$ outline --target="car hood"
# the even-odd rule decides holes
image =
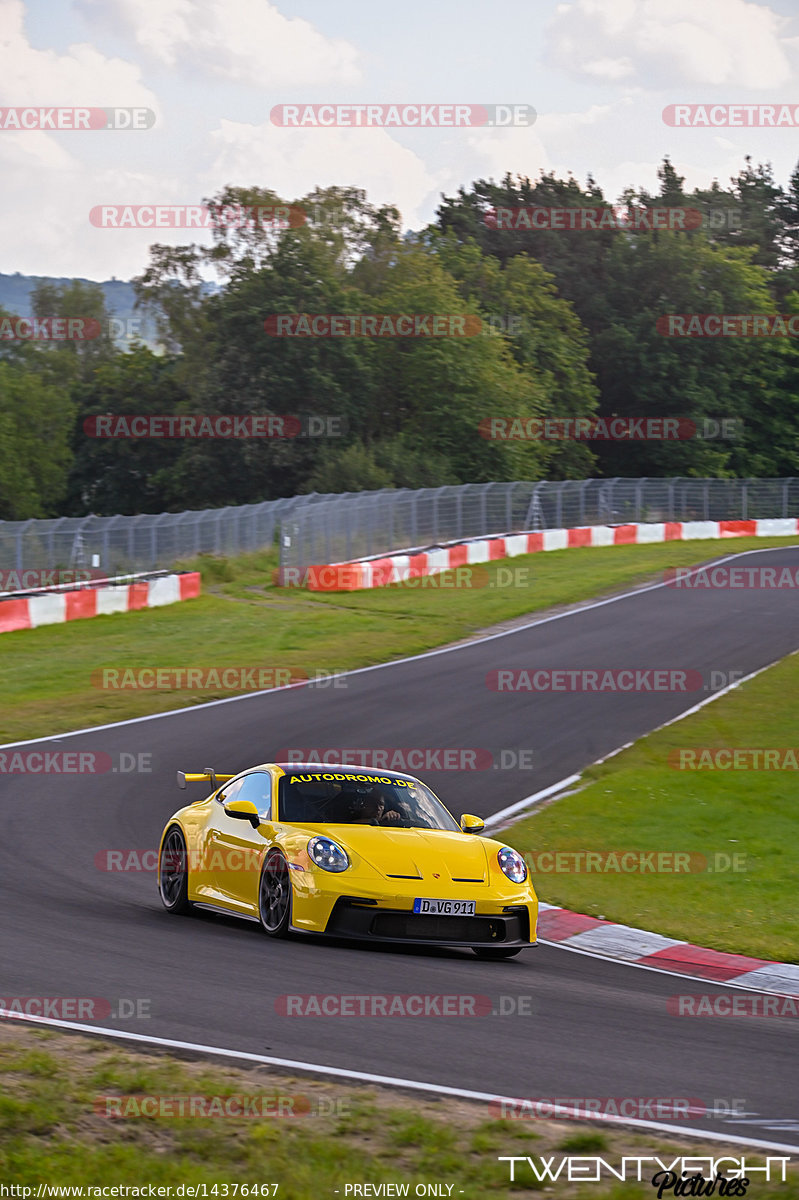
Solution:
[[[336,839],[359,855],[386,878],[411,877],[435,881],[439,879],[461,882],[488,883],[488,866],[486,850],[480,839],[457,832],[416,829],[393,830],[375,826],[347,826],[345,831],[340,826]]]

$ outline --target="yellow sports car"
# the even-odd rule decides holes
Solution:
[[[178,783],[208,781],[212,794],[175,812],[166,825],[158,851],[158,888],[164,906],[172,913],[185,913],[195,905],[257,921],[272,938],[300,932],[379,941],[471,947],[480,958],[506,958],[535,943],[538,903],[521,853],[479,834],[485,825],[479,817],[463,815],[460,825],[426,785],[410,775],[355,766],[329,766],[268,763],[230,777],[207,769],[197,774],[178,773]]]

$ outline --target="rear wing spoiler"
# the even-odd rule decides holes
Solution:
[[[219,784],[228,781],[235,776],[231,774],[220,774],[215,772],[213,768],[207,768],[199,773],[186,773],[181,771],[177,771],[177,784],[179,788],[185,789],[187,782],[198,782],[209,781],[215,791]]]

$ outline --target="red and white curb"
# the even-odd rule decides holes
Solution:
[[[539,902],[538,938],[541,942],[550,943],[595,955],[712,982],[739,985],[761,991],[799,997],[799,965],[782,963],[708,949],[658,934],[599,919],[545,903]]]
[[[83,587],[66,591],[0,599],[0,633],[33,628],[67,621],[167,605],[200,596],[201,578],[199,572],[185,572],[127,584],[93,587]]]
[[[670,522],[641,524],[605,525],[549,530],[473,540],[414,554],[400,554],[382,558],[344,563],[310,566],[303,571],[298,568],[281,568],[282,583],[300,583],[300,575],[310,591],[347,591],[378,587],[461,567],[545,551],[582,547],[592,547],[755,536],[760,537],[790,536],[799,534],[799,521],[795,518],[755,520]],[[299,578],[292,580],[288,574],[294,570]]]

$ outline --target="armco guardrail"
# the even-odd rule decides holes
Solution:
[[[281,525],[281,568],[304,568],[313,565],[361,560],[485,536],[567,528],[667,522],[780,519],[799,516],[799,479],[612,478],[566,481],[490,483],[416,490],[390,490],[326,498],[311,507],[298,507],[283,517]]]

